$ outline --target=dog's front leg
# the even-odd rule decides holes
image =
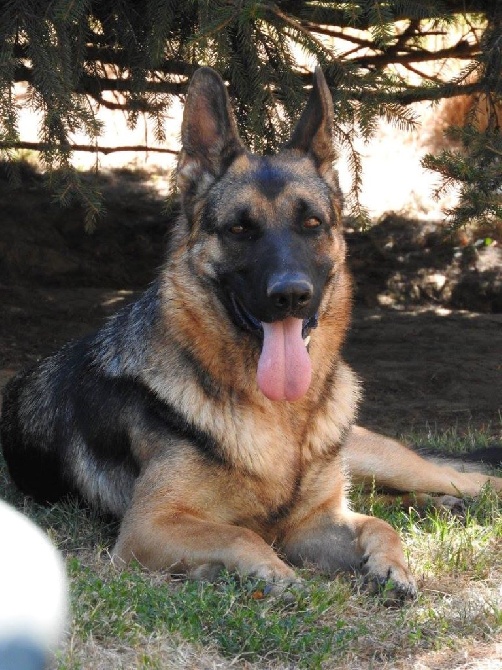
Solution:
[[[214,580],[222,569],[271,582],[291,582],[297,580],[294,571],[282,561],[268,544],[256,533],[246,528],[215,522],[188,514],[165,510],[155,515],[142,514],[138,517],[132,508],[124,521],[113,554],[115,565],[126,564],[134,559],[147,568],[153,570],[164,570],[173,574],[182,573],[194,578]]]
[[[133,499],[123,518],[118,539],[113,551],[114,561],[117,565],[126,564],[135,559],[148,569],[187,574],[196,578],[213,579],[223,569],[245,576],[251,576],[268,581],[296,581],[295,572],[281,560],[264,538],[244,523],[239,524],[239,518],[244,512],[244,504],[236,511],[236,499],[242,495],[239,486],[233,494],[226,478],[216,468],[212,469],[205,465],[203,459],[187,458],[182,458],[156,462],[148,467],[136,483]]]
[[[286,557],[295,565],[309,565],[327,574],[333,574],[340,571],[359,571],[366,575],[370,581],[378,586],[388,586],[389,592],[400,598],[414,596],[416,592],[415,582],[407,566],[399,536],[393,528],[380,519],[356,513],[348,510],[329,512],[325,510],[316,514],[310,515],[306,521],[298,525],[284,540],[283,547]]]

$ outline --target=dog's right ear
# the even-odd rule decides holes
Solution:
[[[239,135],[227,92],[221,77],[209,67],[202,67],[196,71],[192,78],[188,91],[185,104],[181,134],[182,146],[178,162],[178,186],[181,192],[195,194],[200,188],[204,189],[218,177],[223,174],[234,158],[245,150]]]

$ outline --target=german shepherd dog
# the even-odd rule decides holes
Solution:
[[[351,291],[340,220],[341,195],[333,165],[333,103],[323,75],[317,68],[308,102],[289,141],[275,157],[250,154],[239,137],[224,83],[212,69],[200,68],[193,77],[185,103],[178,177],[182,208],[160,276],[140,298],[114,315],[100,331],[71,344],[12,380],[6,387],[1,428],[2,446],[12,479],[21,490],[41,501],[51,502],[74,493],[91,506],[122,519],[113,555],[122,563],[135,559],[148,568],[213,579],[222,568],[272,582],[289,583],[297,579],[292,566],[312,565],[323,573],[358,570],[406,598],[417,591],[397,534],[385,521],[353,512],[347,502],[348,475],[404,491],[477,494],[488,479],[485,475],[460,472],[425,461],[404,446],[353,425],[359,391],[358,380],[339,354],[350,317]],[[492,484],[502,491],[502,480],[491,479]]]

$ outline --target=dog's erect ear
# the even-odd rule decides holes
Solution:
[[[317,67],[314,73],[313,87],[310,96],[290,139],[285,148],[298,153],[304,153],[311,156],[321,174],[331,169],[333,162],[336,157],[333,141],[333,118],[334,114],[332,97],[321,69]]]
[[[194,187],[203,187],[222,174],[237,155],[245,150],[239,135],[227,92],[221,77],[212,68],[202,67],[196,71],[192,78],[188,91],[185,104],[182,127],[182,147],[178,163],[178,184],[181,191],[185,192],[189,189],[193,192]]]

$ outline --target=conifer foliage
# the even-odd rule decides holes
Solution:
[[[441,174],[444,186],[462,183],[460,206],[450,213],[454,223],[501,216],[500,190],[502,183],[499,103],[502,90],[502,2],[498,0],[330,0],[123,0],[0,0],[0,149],[5,159],[15,159],[17,149],[28,146],[18,132],[18,114],[13,87],[16,81],[28,83],[26,103],[43,114],[36,147],[59,201],[81,200],[91,223],[99,211],[99,198],[71,166],[75,131],[85,132],[89,150],[98,150],[102,128],[95,114],[100,107],[125,111],[132,126],[142,113],[154,120],[157,146],[162,147],[166,115],[174,96],[183,96],[192,72],[202,64],[217,68],[227,82],[235,104],[240,130],[248,145],[260,152],[272,152],[284,139],[298,113],[311,79],[310,69],[318,62],[323,68],[335,101],[335,121],[339,142],[348,147],[353,175],[352,214],[365,218],[357,203],[361,182],[360,158],[354,148],[354,136],[370,137],[381,115],[403,126],[413,126],[414,118],[408,103],[421,100],[438,100],[463,93],[482,98],[488,110],[488,120],[482,128],[474,113],[465,127],[450,130],[459,147],[425,159],[425,165]],[[454,77],[443,74],[440,67],[432,76],[427,64],[455,60],[463,64]],[[437,38],[455,28],[456,39],[447,43]]]

